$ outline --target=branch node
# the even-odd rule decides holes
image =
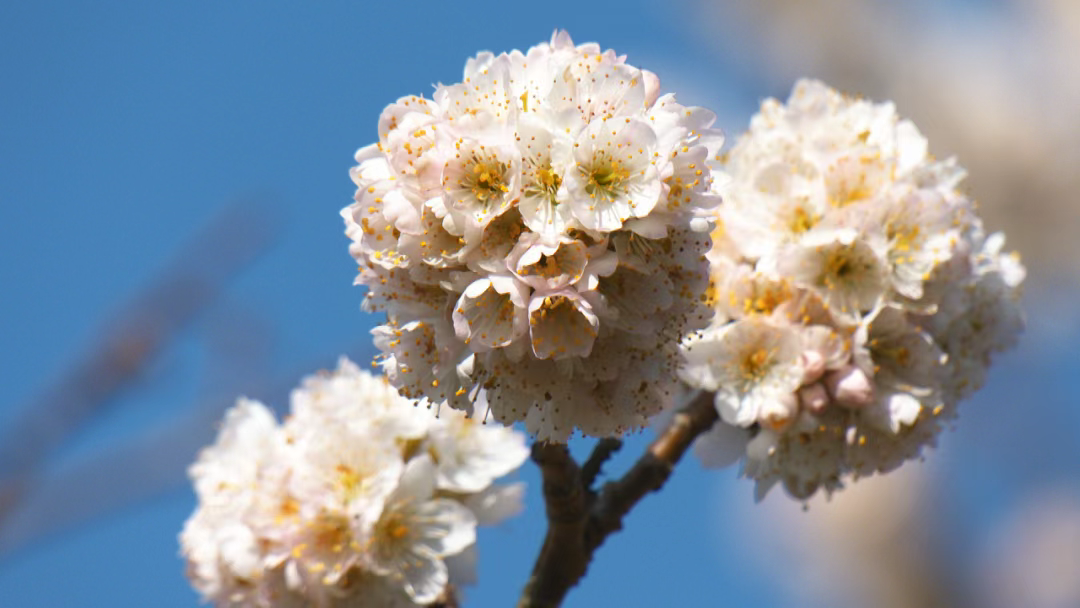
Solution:
[[[621,479],[606,482],[599,493],[590,490],[603,464],[621,445],[621,440],[610,438],[601,439],[581,470],[564,444],[533,443],[532,458],[540,467],[544,482],[544,494],[548,518],[548,529],[545,541],[517,608],[557,608],[568,592],[585,574],[595,552],[608,536],[622,528],[622,519],[646,494],[661,489],[676,465],[695,438],[710,429],[718,418],[711,393],[701,393],[675,414],[668,426],[660,433],[634,465]]]

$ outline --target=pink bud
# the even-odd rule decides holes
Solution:
[[[804,371],[802,384],[810,384],[816,382],[824,374],[826,367],[825,359],[819,351],[815,350],[805,350],[800,355],[800,362]]]
[[[849,366],[825,375],[824,382],[826,387],[836,401],[841,405],[853,408],[858,408],[871,404],[875,398],[873,384],[863,371],[854,366]]]
[[[824,385],[818,382],[805,386],[799,389],[798,393],[799,401],[802,407],[814,414],[819,415],[823,413],[830,402],[829,397]]]

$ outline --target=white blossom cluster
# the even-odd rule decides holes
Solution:
[[[476,525],[495,523],[521,510],[522,484],[493,485],[493,480],[519,467],[527,457],[524,434],[445,408],[439,417],[402,397],[383,378],[371,376],[343,358],[335,372],[310,376],[291,395],[292,413],[281,426],[263,404],[243,398],[227,413],[215,444],[203,450],[189,472],[198,498],[197,508],[179,537],[192,583],[205,599],[219,606],[251,607],[314,606],[425,606],[439,599],[449,583],[472,583]]]
[[[887,471],[920,454],[954,415],[957,401],[981,386],[992,353],[1012,346],[1024,323],[1017,303],[1024,270],[1015,254],[1003,253],[1003,235],[986,235],[972,201],[957,188],[965,173],[952,159],[941,161],[929,156],[925,139],[911,122],[898,119],[893,105],[847,98],[817,81],[799,81],[787,104],[768,99],[727,158],[726,169],[731,177],[710,255],[712,279],[707,296],[717,315],[710,327],[686,339],[687,363],[681,374],[688,385],[713,392],[722,422],[698,444],[699,452],[718,464],[743,456],[743,474],[756,480],[759,499],[779,481],[794,497],[807,498],[820,488],[831,493],[844,479]]]
[[[555,32],[549,44],[503,54],[481,53],[467,62],[462,83],[437,86],[432,100],[408,96],[385,108],[378,125],[379,142],[357,151],[355,202],[342,211],[353,254],[359,264],[358,283],[366,286],[365,310],[387,312],[387,322],[374,331],[383,370],[404,395],[468,411],[483,392],[496,419],[506,423],[521,420],[538,439],[565,440],[575,429],[601,437],[640,427],[666,404],[677,386],[678,343],[688,332],[705,327],[711,314],[699,299],[708,281],[709,209],[717,204],[711,168],[723,140],[710,111],[678,104],[672,94],[660,95],[658,77],[591,43],[575,46],[566,32]]]

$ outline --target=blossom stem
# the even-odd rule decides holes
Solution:
[[[622,519],[646,494],[661,489],[676,465],[696,437],[711,428],[718,418],[711,393],[703,392],[679,411],[628,472],[619,479],[606,483],[599,492],[589,489],[601,465],[617,447],[611,442],[598,444],[586,464],[590,472],[587,484],[586,471],[579,468],[564,444],[536,443],[533,447],[533,459],[539,466],[544,479],[543,488],[548,520],[548,533],[517,608],[551,608],[559,606],[567,593],[584,576],[595,552],[609,535],[622,528]]]

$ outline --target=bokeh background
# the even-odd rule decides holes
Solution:
[[[1025,298],[1030,326],[1017,350],[999,358],[984,389],[961,408],[961,419],[924,461],[804,507],[777,493],[758,506],[736,470],[708,471],[687,459],[662,493],[648,497],[607,544],[565,606],[737,606],[1075,608],[1080,605],[1080,414],[1073,380],[1080,372],[1080,199],[1080,4],[1072,0],[710,0],[512,3],[477,0],[461,3],[233,0],[174,2],[38,1],[0,3],[0,491],[0,606],[14,608],[80,606],[185,607],[199,602],[184,578],[175,537],[194,504],[184,469],[213,437],[217,418],[240,393],[282,408],[300,376],[333,365],[341,353],[365,362],[373,355],[368,333],[377,318],[363,314],[338,210],[352,200],[349,169],[355,149],[375,139],[377,114],[393,99],[459,80],[464,59],[478,51],[525,48],[566,27],[578,42],[597,41],[656,73],[683,103],[711,107],[733,140],[765,96],[785,97],[797,76],[816,76],[843,90],[894,102],[928,135],[935,156],[958,155],[990,229],[1005,230],[1030,269]],[[480,584],[466,592],[466,606],[512,606],[541,543],[543,520],[536,469],[527,464],[519,475],[531,487],[524,515],[480,534]],[[634,436],[608,470],[619,474],[649,438]],[[580,457],[591,443],[579,440],[572,447]]]

